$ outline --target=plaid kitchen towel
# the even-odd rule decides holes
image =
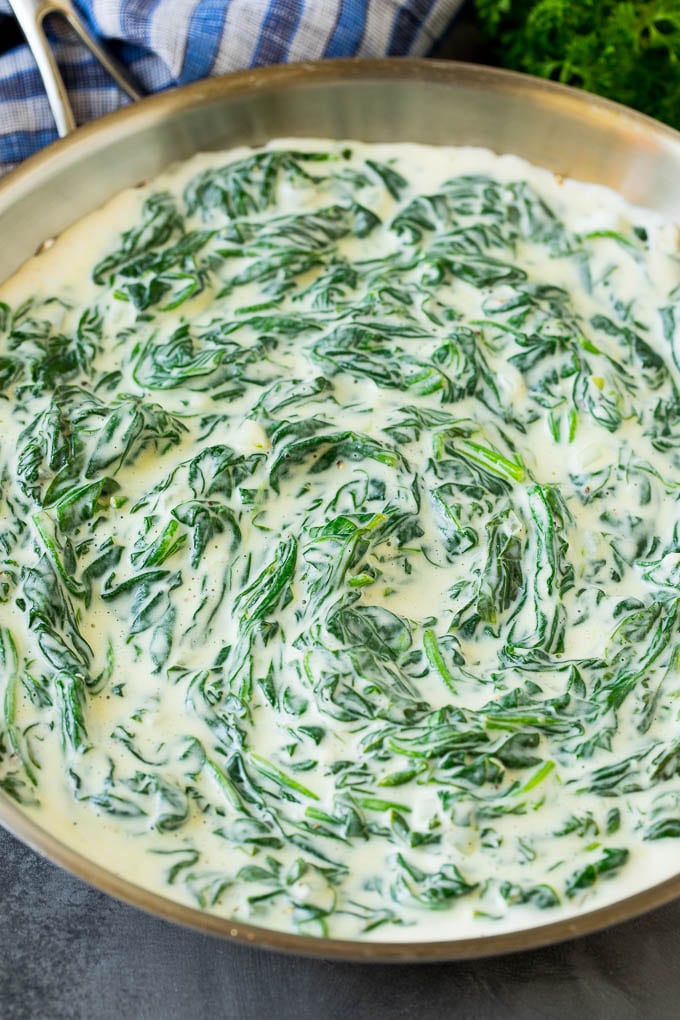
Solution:
[[[124,62],[147,93],[212,75],[269,64],[345,56],[426,55],[448,27],[463,0],[238,0],[78,0],[78,8],[97,36]],[[16,29],[7,0],[0,0],[0,175],[55,138],[56,131],[35,62]],[[126,99],[73,33],[51,19],[49,33],[79,124],[122,106]]]

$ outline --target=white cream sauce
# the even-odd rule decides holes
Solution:
[[[346,938],[361,935],[365,919],[390,910],[394,918],[362,936],[389,941],[462,938],[545,923],[619,899],[677,872],[677,838],[642,839],[657,817],[680,818],[680,775],[607,796],[587,790],[593,771],[637,754],[644,763],[680,737],[677,636],[664,647],[636,685],[661,685],[649,729],[640,732],[634,690],[610,716],[612,746],[554,757],[542,735],[536,766],[501,769],[497,783],[469,788],[474,799],[454,802],[461,783],[448,766],[425,782],[432,759],[401,757],[393,748],[414,735],[384,718],[342,720],[314,686],[343,642],[326,630],[317,646],[310,635],[329,618],[335,600],[356,592],[358,608],[383,607],[407,621],[421,660],[403,667],[418,700],[436,711],[455,704],[471,716],[528,680],[541,686],[543,698],[563,696],[568,676],[563,661],[612,659],[611,643],[626,598],[647,605],[659,589],[680,597],[679,553],[672,548],[680,475],[678,451],[656,449],[646,427],[659,400],[680,384],[658,309],[680,301],[678,228],[600,188],[562,180],[517,158],[476,150],[293,140],[272,142],[269,149],[352,153],[346,167],[362,170],[366,158],[390,165],[409,182],[397,201],[374,175],[366,186],[281,178],[275,207],[249,216],[254,224],[356,200],[382,220],[368,236],[338,239],[336,257],[359,268],[356,302],[365,298],[362,263],[404,253],[405,241],[389,224],[416,195],[434,195],[454,176],[485,175],[500,183],[528,182],[587,255],[591,283],[585,285],[584,258],[531,237],[517,238],[512,258],[534,284],[568,290],[577,327],[596,348],[576,424],[572,420],[574,376],[554,376],[551,406],[529,421],[529,379],[507,359],[522,352],[517,325],[489,310],[513,295],[513,285],[476,286],[455,274],[430,289],[439,303],[437,323],[424,306],[408,309],[427,337],[398,341],[428,359],[456,325],[476,329],[503,407],[527,424],[521,433],[475,393],[446,401],[440,392],[402,391],[349,371],[329,373],[330,387],[273,415],[299,422],[319,415],[336,430],[350,430],[394,449],[393,462],[339,455],[328,470],[309,474],[311,459],[281,475],[277,492],[268,479],[278,448],[255,404],[278,378],[293,379],[296,395],[328,370],[310,351],[318,334],[286,335],[253,362],[244,393],[216,402],[212,389],[146,388],[132,374],[145,345],[167,341],[182,323],[203,334],[214,321],[238,319],[237,308],[270,300],[256,280],[220,297],[224,283],[255,260],[249,256],[217,259],[204,290],[172,311],[153,305],[144,316],[112,286],[92,280],[92,266],[120,246],[120,232],[139,223],[147,196],[165,190],[177,196],[202,172],[250,156],[251,149],[199,156],[142,188],[126,192],[71,229],[0,289],[0,299],[13,309],[33,299],[36,318],[52,320],[52,335],[73,336],[84,309],[98,307],[105,326],[88,374],[69,379],[110,404],[117,393],[140,396],[180,417],[186,428],[175,446],[147,445],[133,463],[104,470],[121,485],[72,536],[73,545],[111,535],[124,550],[110,587],[150,569],[130,553],[147,517],[146,547],[162,535],[178,503],[202,498],[189,484],[187,462],[202,447],[226,443],[239,457],[262,457],[228,495],[215,496],[239,523],[239,543],[227,524],[210,539],[198,568],[190,563],[191,531],[186,515],[175,535],[185,541],[158,567],[168,572],[157,588],[174,612],[171,648],[161,668],[153,665],[149,628],[131,634],[131,596],[101,599],[103,575],[92,580],[92,599],[72,598],[78,628],[92,652],[81,746],[62,740],[57,707],[33,702],[18,679],[3,703],[14,703],[15,720],[5,720],[37,781],[26,781],[15,753],[6,754],[0,774],[24,776],[25,809],[56,837],[119,875],[171,898],[254,924]],[[567,622],[562,650],[550,649],[546,669],[503,672],[498,660],[506,623],[466,631],[460,619],[486,558],[485,529],[498,507],[512,505],[501,531],[521,544],[526,563],[542,563],[537,485],[559,490],[572,517],[562,529],[575,579],[558,597],[549,565],[535,567],[536,600],[527,596],[511,622],[514,644],[529,643],[540,613],[562,604]],[[407,442],[389,436],[407,406],[444,412],[474,425],[452,445],[477,457],[496,449],[506,460],[511,496],[499,496],[484,517],[460,521],[475,530],[482,543],[447,557],[443,536],[462,497],[449,496],[449,512],[431,493],[451,478],[428,469],[438,425]],[[386,489],[359,508],[371,552],[349,570],[331,598],[311,606],[310,584],[344,555],[332,544],[326,566],[313,567],[325,546],[305,547],[303,531],[353,511],[350,499],[371,478]],[[227,645],[232,694],[241,692],[251,717],[239,719],[249,774],[268,791],[265,808],[225,787],[230,738],[212,716],[200,684]],[[274,559],[279,543],[297,534],[299,543],[291,592],[265,616],[279,631],[243,647],[244,591]],[[12,634],[19,665],[54,694],[55,668],[46,660],[18,578],[0,609],[0,625]],[[19,504],[13,475],[29,424],[50,401],[24,393],[0,404],[6,516]],[[628,388],[616,366],[622,354],[615,338],[590,326],[598,315],[640,335],[664,359],[668,379],[652,391],[631,366]],[[343,793],[351,793],[373,835],[334,840],[308,834],[300,825],[337,816]],[[35,564],[57,512],[47,500],[39,532],[36,504],[28,511],[29,535],[7,554],[9,576]],[[453,864],[473,890],[428,909],[407,894]],[[224,838],[250,814],[266,827],[275,808],[299,841],[267,845]],[[455,695],[421,649],[426,632],[455,635],[464,666],[453,668]],[[370,547],[371,528],[380,529],[386,504],[417,515],[424,533],[399,546],[395,537]],[[612,574],[612,542],[634,542],[626,514],[641,518],[638,530],[658,537],[651,567],[633,548],[626,568]],[[322,271],[312,266],[281,298],[277,313],[325,317],[308,292]],[[628,850],[626,862],[569,896],[564,892],[573,873],[599,861],[608,848]],[[524,890],[550,885],[560,902],[542,911],[499,889],[502,880]],[[399,808],[412,833],[438,837],[412,846],[390,833],[390,809],[374,804],[378,796]],[[209,250],[226,248],[230,217],[214,207],[209,221],[189,215],[186,228],[221,231]],[[579,500],[575,476],[602,479],[609,471],[612,498]],[[238,876],[242,868],[271,870],[267,857],[279,860],[281,894],[267,900],[274,880]],[[515,789],[494,802],[517,810],[471,821],[475,796],[490,803],[514,783]],[[612,432],[584,408],[610,398],[622,419]],[[415,762],[423,770],[401,786],[380,785],[380,779]],[[175,809],[162,784],[178,792],[187,814],[173,829],[162,820]],[[338,762],[364,764],[373,780],[358,784]],[[253,325],[232,336],[243,349],[264,335]],[[206,442],[199,417],[228,413]],[[299,784],[277,800],[276,769]],[[370,747],[385,729],[394,731],[379,762]],[[592,833],[554,835],[573,816]],[[278,704],[270,705],[262,682],[271,666]],[[111,814],[111,796],[128,798],[127,817]],[[394,278],[418,290],[419,266]],[[610,809],[621,812],[618,832],[605,833]],[[556,317],[540,326],[548,338],[564,328]],[[100,381],[114,370],[122,373],[109,390]],[[400,312],[390,305],[382,319],[398,324]],[[310,175],[329,171],[325,163],[306,163]],[[93,559],[83,548],[74,577]],[[318,744],[298,730],[324,729]],[[415,471],[421,479],[419,509],[412,488]],[[347,868],[344,878],[328,875],[339,864]],[[639,502],[643,485],[650,485],[649,502]],[[296,877],[297,858],[311,865]],[[597,678],[582,699],[598,694]],[[310,840],[326,860],[304,848]],[[490,728],[491,743],[505,730]]]

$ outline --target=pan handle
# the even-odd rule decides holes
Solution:
[[[80,39],[119,87],[134,101],[142,98],[142,94],[125,68],[102,48],[76,10],[71,0],[10,0],[10,4],[35,59],[46,90],[48,101],[55,120],[59,136],[63,137],[76,129],[76,122],[64,82],[49,44],[43,26],[44,19],[51,14],[56,14],[64,18],[77,34]]]

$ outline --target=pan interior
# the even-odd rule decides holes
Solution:
[[[676,214],[674,180],[679,165],[677,141],[672,134],[611,107],[505,75],[431,65],[379,64],[367,68],[351,63],[344,66],[280,70],[258,76],[247,75],[165,96],[94,127],[34,161],[5,185],[0,196],[0,228],[12,241],[3,252],[0,275],[8,276],[45,238],[58,233],[114,193],[197,151],[241,144],[259,144],[273,135],[351,137],[375,141],[422,141],[437,144],[472,144],[515,153],[565,175],[614,187],[632,201]],[[462,943],[458,949],[436,949],[437,955],[467,955],[471,948]],[[494,951],[494,939],[478,945],[476,951]],[[126,886],[125,895],[140,903],[140,897]],[[389,956],[389,946],[376,949],[376,955]],[[417,945],[405,951],[420,956]],[[180,910],[177,919],[190,920]],[[524,934],[524,945],[534,936]],[[153,896],[147,902],[157,909]]]

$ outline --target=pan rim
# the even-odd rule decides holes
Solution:
[[[455,87],[463,85],[544,98],[576,112],[587,109],[594,118],[621,120],[633,137],[651,138],[662,148],[671,150],[680,164],[680,133],[624,106],[562,85],[504,70],[454,62],[405,58],[360,59],[353,58],[275,66],[234,73],[198,82],[146,98],[140,103],[126,106],[82,128],[31,157],[0,182],[0,214],[39,186],[46,186],[55,168],[63,170],[75,165],[100,140],[108,142],[126,136],[132,124],[139,133],[170,111],[197,109],[228,96],[237,97],[272,91],[303,89],[315,84],[346,85],[351,82],[416,81]],[[120,876],[58,840],[0,790],[0,824],[29,847],[72,874],[121,901],[178,924],[235,942],[299,955],[368,962],[432,962],[479,958],[537,948],[591,933],[632,918],[680,897],[680,874],[601,907],[555,921],[487,935],[450,940],[385,942],[320,938],[246,924],[194,908],[148,890]]]

